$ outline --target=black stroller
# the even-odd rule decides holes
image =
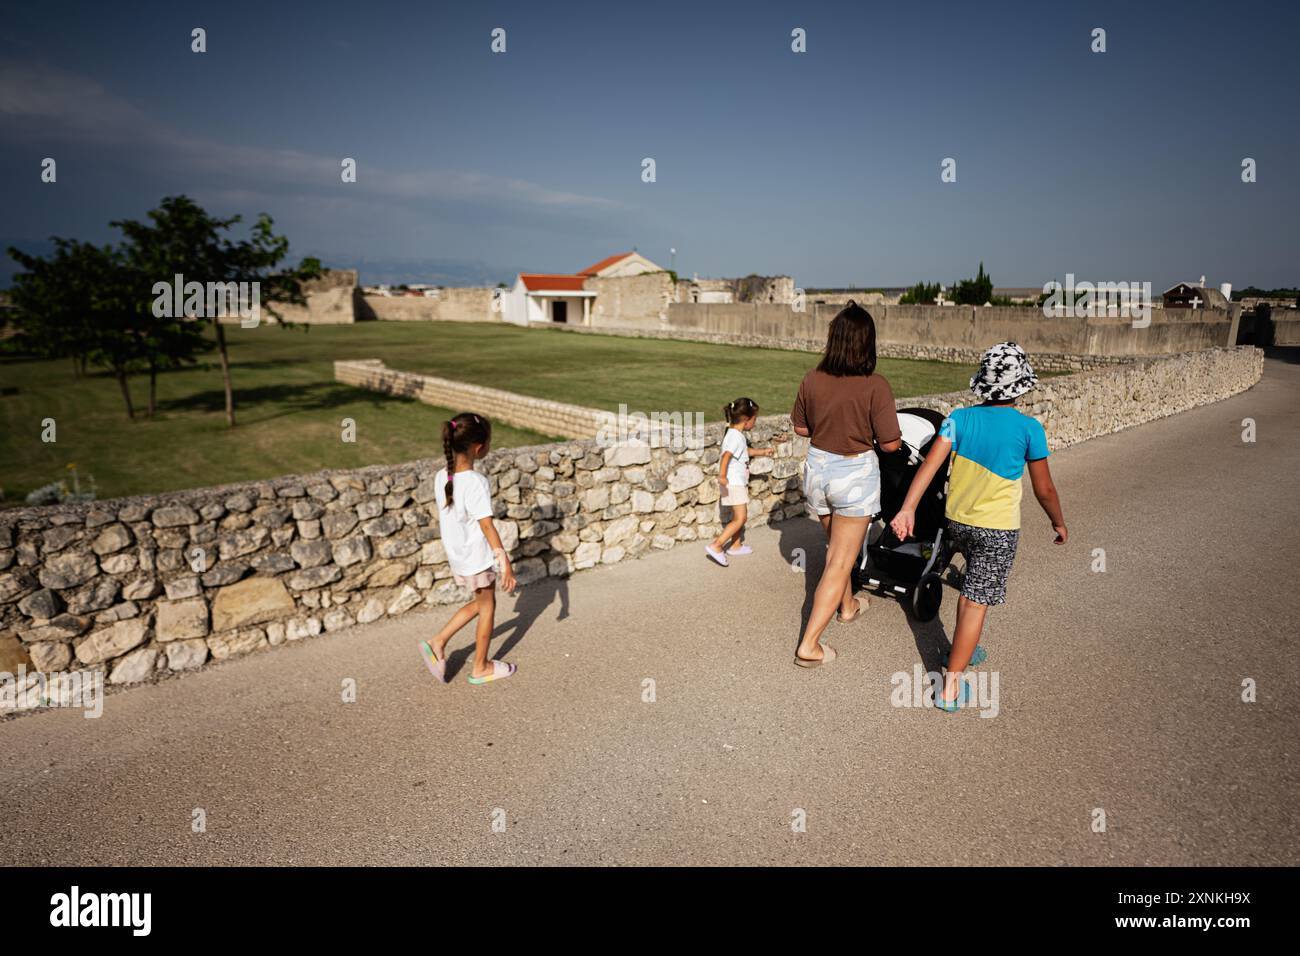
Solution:
[[[900,542],[888,525],[901,507],[913,478],[932,445],[945,417],[942,413],[927,409],[899,409],[898,416],[903,433],[903,445],[897,452],[880,454],[881,490],[881,517],[885,528],[872,543],[870,531],[864,543],[860,565],[853,573],[854,589],[873,589],[906,601],[917,621],[931,621],[937,616],[942,600],[943,577],[954,555],[946,537],[945,505],[950,461],[938,472],[917,506],[913,541]]]

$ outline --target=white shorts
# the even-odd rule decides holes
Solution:
[[[803,491],[810,511],[819,516],[835,513],[848,517],[871,517],[879,513],[881,485],[878,458],[873,450],[849,456],[839,455],[810,446],[805,464]]]
[[[747,505],[749,502],[749,495],[747,482],[731,482],[727,487],[727,493],[721,496],[720,503],[723,506],[728,506]]]

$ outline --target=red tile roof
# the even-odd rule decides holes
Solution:
[[[578,274],[585,276],[591,276],[597,274],[604,269],[633,254],[631,251],[611,256],[596,263],[584,270],[580,270]]]
[[[520,273],[520,278],[528,291],[583,291],[586,276],[580,274],[576,275],[554,274],[534,274]]]

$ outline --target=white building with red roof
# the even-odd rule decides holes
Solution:
[[[589,326],[591,322],[591,309],[598,292],[587,287],[588,280],[599,278],[618,278],[665,270],[635,251],[612,255],[574,274],[520,273],[512,289],[501,296],[501,311],[503,320],[522,326],[537,324],[567,324]]]
[[[581,276],[598,278],[621,277],[639,275],[651,272],[663,272],[663,268],[634,250],[608,257],[579,272]]]

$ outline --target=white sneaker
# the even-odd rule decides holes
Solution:
[[[707,556],[723,567],[728,567],[729,563],[725,554],[715,548],[710,544],[705,547]]]

